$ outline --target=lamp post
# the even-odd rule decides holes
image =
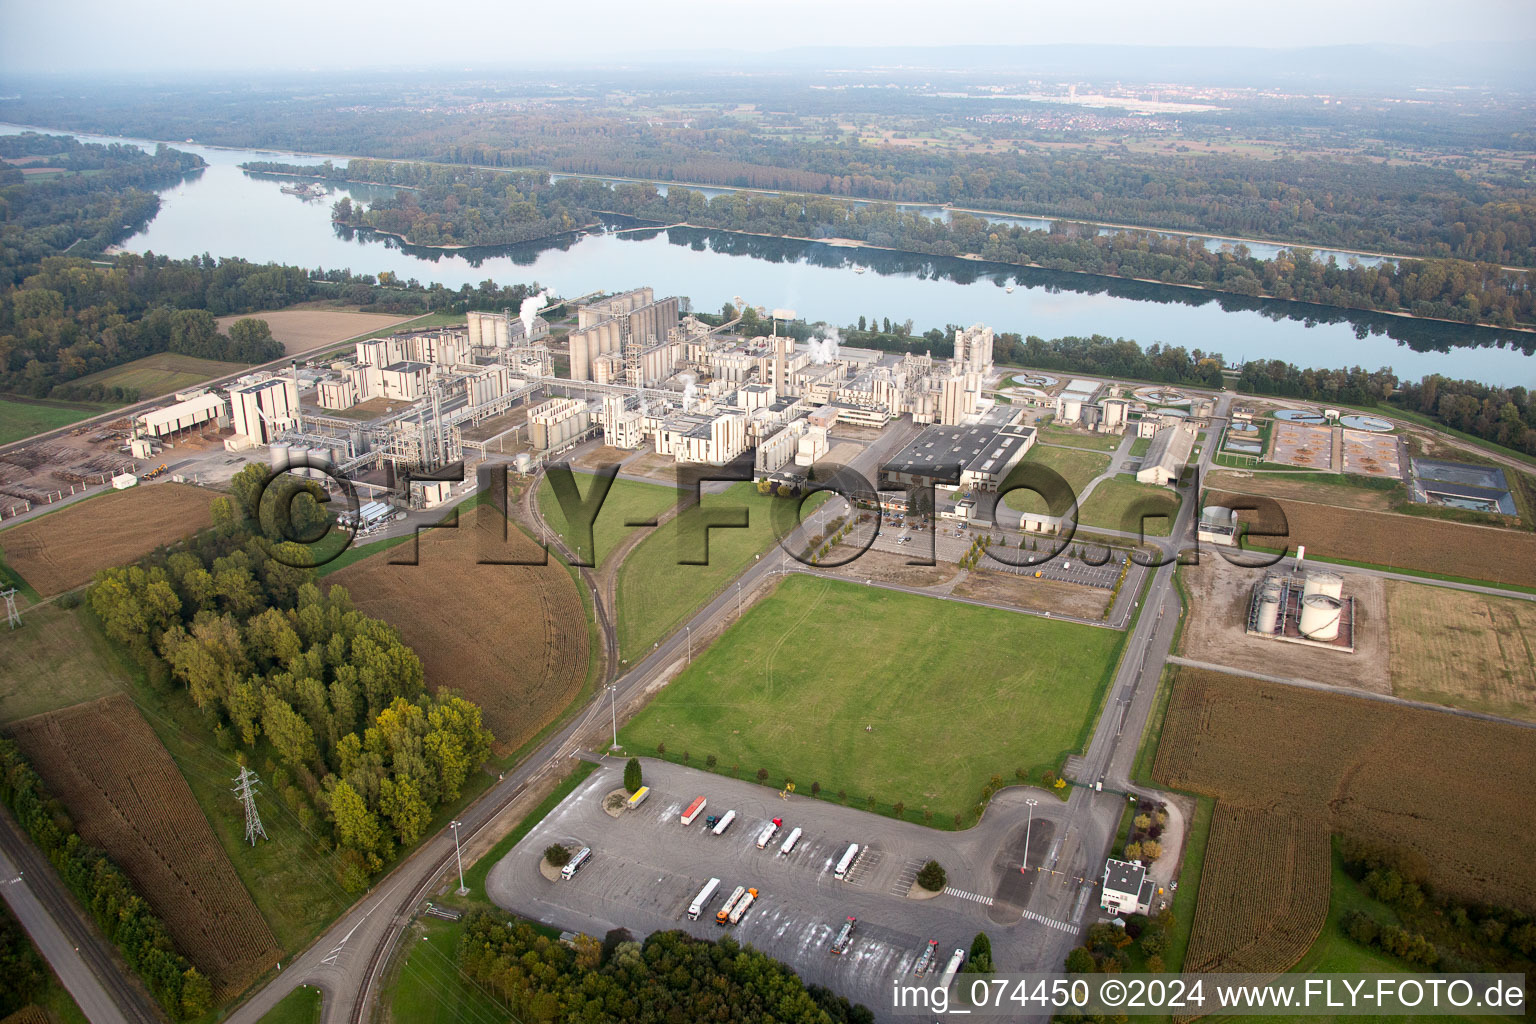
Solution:
[[[458,820],[450,821],[450,826],[454,832],[456,857],[458,868],[460,883],[457,893],[461,896],[467,896],[469,891],[465,885],[463,879],[462,862],[459,839],[459,829],[462,823]]]
[[[617,742],[616,723],[616,693],[617,687],[615,683],[608,687],[611,695],[611,713],[613,728],[613,740],[611,750],[616,750],[620,747]]]
[[[685,626],[687,643],[687,664],[691,664],[691,625]]]
[[[738,620],[740,619],[742,610],[741,605],[741,584],[738,580],[736,584],[737,595],[738,599]]]
[[[1032,817],[1033,807],[1037,805],[1037,800],[1031,798],[1026,800],[1029,810],[1029,816],[1027,821],[1026,834],[1026,841],[1023,856],[1023,863],[1021,867],[1021,873],[1027,872],[1027,864],[1030,833],[1032,826]]]

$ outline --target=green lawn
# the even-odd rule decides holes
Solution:
[[[1147,515],[1158,513],[1167,517],[1146,519],[1144,523],[1147,536],[1168,536],[1181,501],[1180,496],[1169,488],[1136,482],[1132,476],[1117,476],[1100,482],[1079,509],[1079,526],[1135,532],[1139,526],[1134,520],[1127,524],[1126,516],[1134,511]]]
[[[1021,461],[1020,466],[1032,463],[1050,468],[1062,476],[1070,486],[1074,495],[1080,494],[1090,481],[1109,467],[1110,456],[1096,453],[1037,444],[1033,446]],[[1041,495],[1023,489],[1010,491],[1004,497],[1004,504],[1020,512],[1049,513],[1046,502]],[[1011,480],[1023,474],[1017,467],[1010,475]],[[1067,510],[1059,508],[1057,515]]]
[[[406,934],[403,961],[397,957],[395,971],[384,991],[384,1004],[390,1007],[392,1020],[414,1024],[461,1024],[465,1022],[507,1021],[509,1013],[498,1001],[463,975],[457,965],[457,952],[464,924],[423,915]]]
[[[752,778],[763,768],[770,786],[792,778],[803,795],[818,781],[824,798],[843,790],[860,806],[872,794],[886,811],[899,800],[914,821],[926,807],[947,828],[957,813],[969,824],[984,786],[994,773],[1011,780],[1016,769],[1056,768],[1084,744],[1117,659],[1122,633],[837,581],[792,575],[721,637],[624,729],[620,739],[632,753],[654,754],[664,742],[668,759],[679,760],[686,750],[694,767],[707,767],[707,756],[717,757],[716,770]]]
[[[1130,457],[1139,457],[1144,456],[1150,447],[1152,438],[1140,437],[1133,442],[1129,453]]]
[[[679,495],[675,488],[623,479],[615,479],[592,525],[593,540],[597,546],[597,565],[636,528],[626,524],[651,521],[676,504]],[[540,484],[538,499],[542,516],[552,529],[574,549],[573,533],[546,474]],[[572,472],[582,498],[590,494],[594,475]],[[584,558],[591,559],[592,551],[587,547],[582,553]]]
[[[772,520],[776,505],[781,516],[794,507],[788,500],[760,495],[752,483],[733,484],[723,495],[703,495],[702,505],[691,508],[659,527],[633,550],[620,571],[618,590],[620,648],[624,658],[631,661],[678,627],[759,555],[772,550],[777,535]],[[746,520],[746,528],[716,528],[707,530],[707,564],[684,564],[686,560],[706,560],[706,516],[733,512]],[[808,516],[819,498],[806,501],[802,512]],[[818,492],[822,501],[831,492]]]
[[[77,402],[61,402],[4,397],[0,399],[0,444],[9,443],[72,424],[109,410],[112,405]]]
[[[321,1018],[322,994],[319,988],[306,985],[302,985],[286,996],[260,1019],[260,1024],[318,1024]]]
[[[112,694],[127,683],[127,675],[120,670],[105,638],[85,624],[82,610],[66,610],[52,604],[24,610],[22,628],[8,632],[0,646],[0,725]]]
[[[78,385],[98,384],[138,389],[142,400],[191,388],[206,381],[242,371],[248,364],[219,361],[166,352],[143,357],[78,379],[72,383]]]
[[[1121,443],[1122,435],[1094,433],[1086,431],[1079,431],[1047,425],[1039,428],[1037,440],[1042,443],[1057,445],[1064,445],[1112,453]]]

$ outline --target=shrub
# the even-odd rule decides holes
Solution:
[[[642,787],[643,783],[641,766],[637,758],[632,757],[627,761],[624,771],[624,786],[627,791],[632,794]]]
[[[554,867],[563,867],[571,860],[572,852],[562,844],[557,843],[549,845],[544,852],[545,859]]]
[[[928,891],[933,892],[942,891],[947,882],[947,874],[944,868],[935,860],[929,860],[918,873],[916,880],[919,886]]]

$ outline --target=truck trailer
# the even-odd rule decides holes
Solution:
[[[849,916],[831,945],[831,953],[840,955],[847,951],[851,943],[852,936],[857,920],[855,916]]]
[[[733,909],[728,918],[730,924],[735,925],[739,923],[758,896],[758,890],[754,888],[749,888]]]
[[[779,855],[789,855],[801,837],[803,830],[799,827],[795,827],[790,832],[779,850]]]
[[[711,878],[697,895],[688,910],[688,916],[690,920],[697,920],[712,898],[720,883],[719,878]]]
[[[775,818],[763,827],[758,836],[756,845],[760,849],[765,849],[782,826],[782,818]]]
[[[685,826],[691,825],[707,804],[706,798],[702,795],[694,799],[683,812],[681,816],[681,824]]]
[[[858,844],[854,843],[849,846],[836,865],[834,872],[835,877],[840,880],[845,879],[858,857],[860,850]]]
[[[719,836],[725,833],[736,818],[736,812],[733,810],[729,810],[718,820],[713,829],[713,834]]]
[[[940,980],[940,988],[945,990],[949,988],[964,962],[966,955],[966,950],[957,948],[951,957]]]
[[[723,926],[727,923],[730,913],[734,910],[737,903],[742,899],[746,892],[746,887],[738,886],[731,894],[717,914],[716,925]]]

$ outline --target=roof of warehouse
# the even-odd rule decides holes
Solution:
[[[983,423],[974,425],[930,426],[891,459],[883,468],[888,472],[915,475],[935,475],[940,471],[957,472],[962,469],[989,472],[994,465],[1005,464],[1013,454],[1027,446],[1035,428],[1018,426],[999,427]]]

